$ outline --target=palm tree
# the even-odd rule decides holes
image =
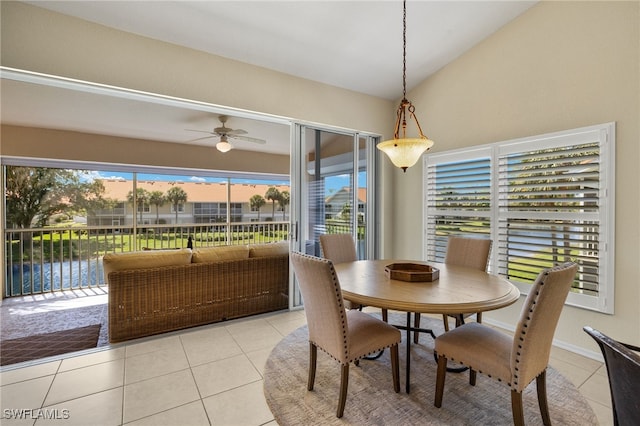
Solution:
[[[280,200],[281,196],[280,192],[277,188],[273,187],[269,187],[266,193],[265,192],[265,197],[266,199],[271,201],[272,203],[272,220],[274,219],[275,213],[275,202]]]
[[[286,206],[290,204],[290,195],[289,191],[282,191],[280,195],[279,204],[281,206],[283,213],[283,220],[285,220],[286,216],[285,217],[286,210]]]
[[[252,210],[257,210],[258,214],[258,222],[260,219],[260,211],[261,207],[265,205],[266,201],[261,195],[257,194],[253,195],[250,199],[250,205]]]
[[[158,224],[159,222],[159,207],[165,204],[166,200],[162,191],[159,191],[155,190],[157,191],[153,191],[149,194],[149,198],[148,201],[150,205],[154,205],[156,209],[156,222],[154,223]]]
[[[137,204],[137,209],[140,215],[139,219],[140,225],[143,221],[143,213],[145,204],[149,204],[149,197],[150,195],[148,191],[142,188],[137,188],[135,198],[135,204]],[[130,204],[134,205],[134,198],[133,191],[129,191],[127,195],[127,199]]]
[[[178,212],[180,205],[186,203],[187,199],[187,194],[182,188],[176,187],[171,187],[167,192],[165,197],[168,202],[173,206],[175,213],[175,223],[178,224]]]

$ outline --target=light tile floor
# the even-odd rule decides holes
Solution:
[[[89,351],[44,362],[24,365],[17,368],[5,368],[0,370],[2,425],[128,425],[276,425],[263,394],[263,367],[271,350],[282,338],[306,322],[303,310],[270,314],[206,326]],[[606,371],[602,363],[554,347],[550,364],[576,385],[592,406],[602,425],[613,425]],[[20,419],[15,418],[16,409],[37,408]],[[37,418],[45,415],[55,416],[59,419]]]

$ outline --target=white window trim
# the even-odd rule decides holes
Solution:
[[[427,205],[427,180],[428,166],[433,164],[467,160],[490,155],[492,164],[491,171],[492,188],[497,188],[498,170],[498,159],[500,154],[523,151],[533,146],[541,149],[556,146],[560,143],[565,144],[579,143],[589,137],[597,139],[600,143],[600,156],[601,164],[599,182],[600,190],[599,223],[601,231],[599,242],[601,246],[599,267],[601,271],[597,296],[570,292],[565,304],[609,314],[614,314],[615,252],[615,122],[601,124],[569,130],[481,145],[438,153],[434,153],[423,156],[423,259],[428,260],[427,249],[428,215],[432,214]],[[498,191],[492,190],[491,203],[491,237],[496,243],[498,229],[499,207]],[[498,250],[492,250],[489,271],[493,271],[492,266],[497,263]],[[531,285],[514,282],[523,294],[528,294]]]

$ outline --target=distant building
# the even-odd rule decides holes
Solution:
[[[187,202],[178,206],[176,215],[175,207],[166,201],[161,207],[146,203],[138,206],[138,212],[133,212],[133,206],[128,200],[128,196],[133,190],[133,182],[125,180],[102,180],[105,190],[104,197],[114,202],[107,208],[89,213],[87,220],[88,226],[132,226],[134,214],[138,219],[138,224],[167,224],[218,223],[227,221],[227,206],[230,207],[230,222],[281,221],[289,219],[288,206],[283,210],[276,200],[275,211],[272,218],[272,201],[264,199],[267,203],[258,210],[252,209],[250,200],[255,194],[264,197],[269,187],[275,187],[279,192],[290,191],[290,187],[286,185],[242,184],[231,184],[228,189],[226,183],[178,182],[152,181],[138,181],[136,186],[150,192],[159,191],[166,195],[167,191],[174,186],[184,190],[187,195]]]
[[[346,186],[331,194],[325,198],[325,219],[339,219],[344,209],[345,205],[351,205],[352,201],[352,195],[350,187]],[[366,188],[358,188],[357,194],[358,198],[358,214],[364,217],[366,204]]]

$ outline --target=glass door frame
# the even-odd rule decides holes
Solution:
[[[360,258],[374,259],[378,256],[380,244],[378,238],[380,227],[380,223],[377,192],[378,180],[377,166],[379,159],[376,146],[380,139],[379,135],[347,129],[297,122],[293,122],[291,128],[291,164],[290,181],[291,185],[290,226],[290,251],[306,252],[306,242],[304,234],[308,228],[309,221],[308,196],[305,181],[306,156],[309,140],[307,132],[312,131],[326,132],[353,137],[352,154],[353,188],[351,200],[352,212],[356,213],[351,215],[351,229],[357,242],[358,222],[358,204],[359,169],[363,168],[366,172],[366,189],[367,193],[365,211],[366,216],[365,225],[365,233],[364,256],[360,255]],[[302,301],[293,270],[290,269],[290,278],[289,305],[290,309],[297,309],[302,307]],[[364,159],[360,152],[360,142],[364,138]],[[361,247],[356,247],[359,252]]]

